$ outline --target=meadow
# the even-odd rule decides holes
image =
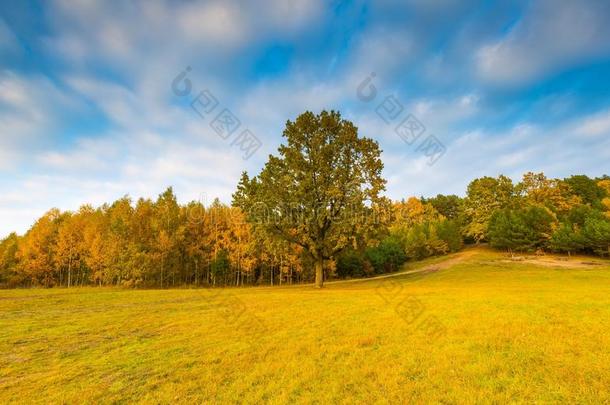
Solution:
[[[308,286],[151,290],[101,288],[0,290],[0,403],[129,403],[398,403],[421,402],[464,403],[610,403],[610,261],[581,257],[511,261],[504,254],[478,247],[440,258],[407,264],[402,275],[371,280],[328,283],[321,291]]]

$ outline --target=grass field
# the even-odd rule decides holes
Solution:
[[[307,287],[257,288],[217,290],[165,290],[65,289],[0,291],[0,402],[64,402],[227,403],[237,402],[256,403],[403,403],[414,402],[473,403],[537,402],[610,403],[610,261],[576,258],[557,267],[548,262],[509,262],[497,252],[479,249],[412,265],[409,269],[424,268],[424,272],[368,281],[330,284],[320,291]]]

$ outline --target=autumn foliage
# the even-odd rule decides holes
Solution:
[[[507,176],[478,178],[469,184],[464,198],[452,195],[391,201],[382,195],[385,186],[378,144],[371,139],[359,137],[355,126],[335,112],[306,113],[286,125],[285,142],[257,176],[251,177],[244,173],[237,187],[231,206],[215,201],[208,206],[196,201],[181,205],[170,187],[155,200],[123,198],[100,207],[85,205],[75,212],[62,212],[54,208],[38,219],[24,236],[12,234],[0,241],[0,286],[8,287],[97,285],[104,286],[147,287],[273,285],[316,281],[317,286],[331,277],[358,277],[395,271],[405,262],[456,251],[466,243],[489,243],[495,248],[525,252],[548,251],[610,255],[610,178],[606,176],[595,179],[582,175],[561,179],[549,179],[542,173],[526,173],[517,185]]]

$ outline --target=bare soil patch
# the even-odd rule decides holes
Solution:
[[[584,260],[577,257],[573,258],[549,256],[532,256],[534,257],[526,256],[527,257],[520,256],[510,259],[504,259],[500,262],[511,263],[525,263],[548,267],[569,268],[596,268],[605,264],[599,261]]]

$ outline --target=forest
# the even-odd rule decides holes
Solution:
[[[358,135],[358,128],[336,111],[323,111],[317,114],[307,111],[286,124],[277,155],[271,155],[259,174],[251,177],[244,171],[229,206],[217,200],[207,206],[199,200],[181,206],[171,186],[154,200],[141,198],[135,202],[128,196],[100,207],[84,205],[76,212],[48,211],[22,236],[13,233],[0,242],[0,285],[4,287],[66,287],[90,285],[157,288],[200,286],[276,285],[313,282],[320,288],[327,279],[363,277],[396,271],[404,262],[458,251],[466,244],[489,243],[492,247],[512,252],[542,252],[583,253],[605,256],[610,255],[610,177],[591,178],[583,174],[561,179],[547,178],[544,173],[526,173],[517,184],[504,175],[474,179],[468,186],[464,197],[440,194],[433,198],[413,197],[394,202],[383,195],[386,182],[382,175],[381,151],[376,140]]]
[[[237,191],[232,205],[226,205],[217,200],[208,206],[196,201],[180,206],[172,188],[168,188],[156,200],[140,199],[134,202],[127,196],[99,207],[85,205],[75,212],[63,212],[53,208],[36,221],[25,235],[12,234],[0,241],[0,286],[5,287],[64,287],[89,285],[160,288],[189,286],[272,285],[313,282],[313,261],[298,244],[270,236],[249,219],[249,213],[241,208]],[[583,253],[602,256],[610,256],[610,177],[591,178],[584,175],[575,175],[562,179],[549,179],[542,173],[526,173],[517,185],[507,176],[477,178],[469,184],[464,197],[440,194],[433,198],[413,197],[400,201],[382,201],[371,219],[348,215],[341,220],[368,227],[368,231],[355,238],[333,257],[324,260],[324,279],[362,277],[395,271],[404,262],[457,251],[465,244],[488,243],[493,247],[511,252],[538,252]],[[277,219],[267,213],[264,221],[273,222]],[[293,217],[294,229],[298,229],[299,220]]]

